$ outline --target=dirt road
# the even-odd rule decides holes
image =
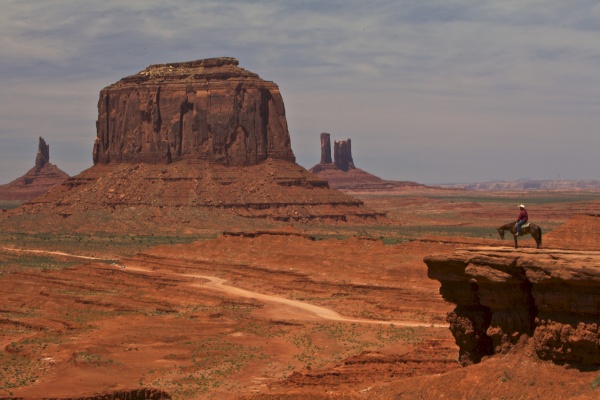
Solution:
[[[251,298],[270,302],[274,302],[301,309],[312,313],[321,318],[333,321],[388,325],[411,327],[428,327],[443,328],[447,329],[447,325],[418,323],[407,321],[386,321],[378,320],[358,319],[346,317],[330,309],[303,302],[255,292],[223,284],[227,281],[218,277],[199,275],[193,275],[187,274],[183,276],[208,280],[208,282],[194,283],[194,287],[208,288],[212,290],[216,290],[233,295],[246,298]]]

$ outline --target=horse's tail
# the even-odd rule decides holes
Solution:
[[[541,247],[542,243],[542,231],[541,227],[538,226],[539,234],[539,244]]]

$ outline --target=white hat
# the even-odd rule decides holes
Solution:
[[[524,209],[526,207],[522,204],[521,204],[517,207],[522,208]]]

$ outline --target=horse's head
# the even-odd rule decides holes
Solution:
[[[505,231],[503,229],[499,228],[497,228],[497,230],[501,239],[504,239],[504,235]]]

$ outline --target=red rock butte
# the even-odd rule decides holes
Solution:
[[[101,163],[126,162],[168,163],[179,160],[204,160],[215,163],[241,166],[254,165],[270,158],[296,162],[292,151],[282,96],[276,84],[262,79],[257,75],[238,66],[239,62],[234,58],[223,57],[187,62],[152,65],[137,74],[122,79],[118,82],[101,90],[98,104],[97,137],[93,152],[94,164]]]
[[[373,220],[384,215],[365,207],[362,201],[330,188],[327,182],[295,163],[288,131],[283,100],[276,84],[261,79],[255,74],[238,67],[238,60],[231,58],[216,58],[189,62],[154,65],[101,90],[98,106],[97,135],[93,150],[94,165],[45,194],[11,212],[2,225],[7,229],[28,229],[39,231],[75,230],[81,232],[173,233],[182,231],[190,233],[256,226],[257,222],[328,220],[332,221]]]

